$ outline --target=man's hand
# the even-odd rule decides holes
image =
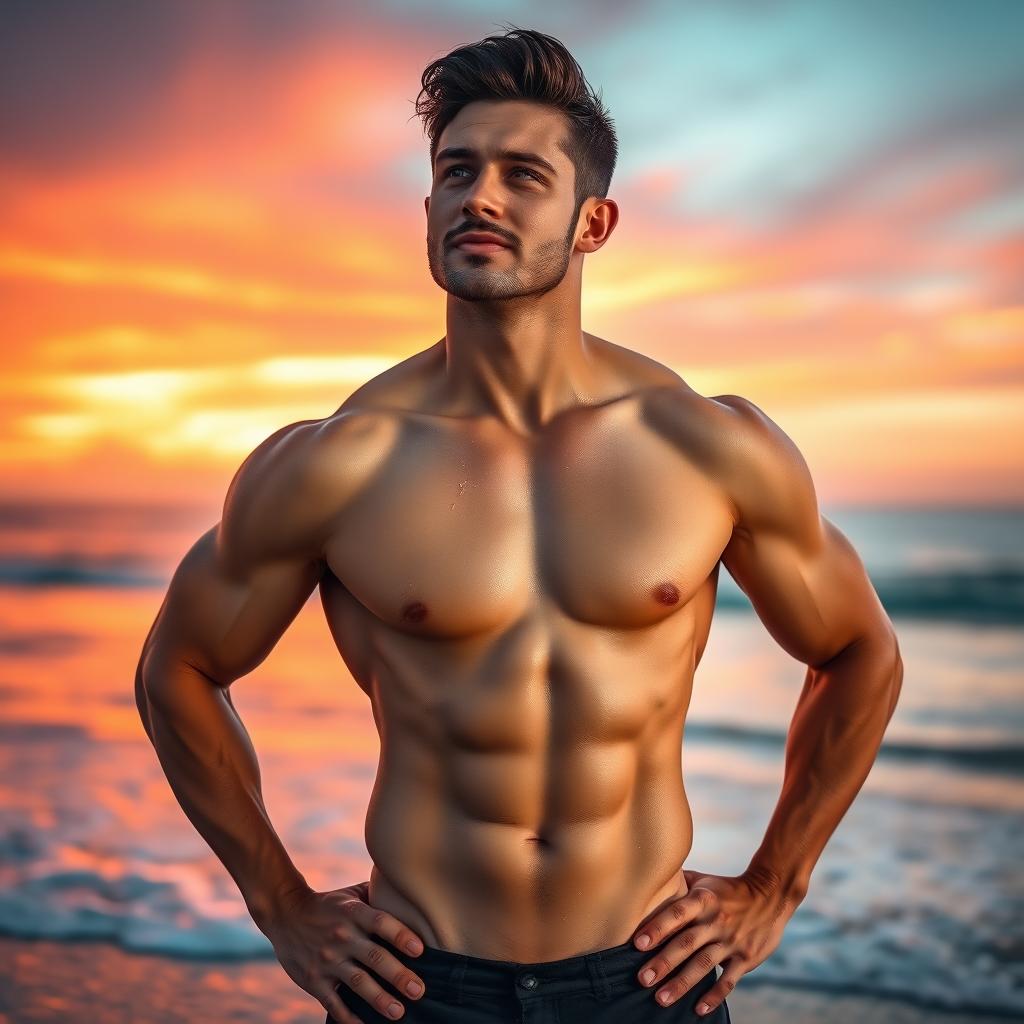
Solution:
[[[797,908],[798,901],[785,897],[752,875],[724,876],[684,870],[683,875],[690,891],[660,910],[640,925],[633,939],[638,948],[652,949],[665,941],[658,954],[639,969],[638,977],[642,984],[651,986],[671,976],[670,982],[658,989],[655,997],[660,1005],[669,1005],[690,989],[716,965],[721,964],[725,970],[695,1009],[704,1016],[714,1010],[731,993],[740,977],[767,959],[780,943],[784,927]],[[642,936],[650,936],[650,944],[644,945],[637,941]],[[655,972],[648,980],[643,976],[648,969]]]
[[[368,881],[322,893],[309,888],[296,890],[283,900],[274,914],[259,925],[272,944],[278,960],[295,983],[316,998],[338,1024],[364,1024],[344,1003],[336,991],[339,981],[349,986],[383,1015],[399,1020],[405,1010],[392,993],[380,987],[368,968],[391,983],[395,990],[418,1000],[426,989],[422,980],[406,968],[391,952],[370,938],[374,933],[413,956],[422,954],[423,944],[410,928],[391,915],[368,904]]]

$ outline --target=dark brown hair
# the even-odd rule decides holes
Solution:
[[[614,123],[604,107],[600,93],[595,94],[575,59],[558,39],[540,32],[511,26],[503,36],[491,35],[475,43],[461,46],[426,66],[421,79],[422,88],[415,102],[416,114],[423,118],[425,130],[430,139],[430,164],[433,171],[439,139],[444,129],[464,106],[477,100],[529,100],[560,110],[568,120],[568,134],[559,146],[575,167],[576,216],[587,197],[606,198],[617,159],[617,141]]]

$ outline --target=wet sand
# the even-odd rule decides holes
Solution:
[[[219,1024],[232,1021],[265,1024],[322,1024],[325,1012],[314,998],[297,987],[275,960],[235,962],[192,961],[130,953],[107,943],[34,941],[0,938],[0,1024],[29,1022],[80,1021],[92,1024]],[[742,981],[728,1000],[734,1024],[862,1024],[865,1020],[887,1024],[1002,1024],[1016,1017],[948,1013],[894,1001],[853,995],[829,996]]]

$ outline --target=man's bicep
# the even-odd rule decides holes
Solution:
[[[820,665],[863,636],[875,630],[886,617],[861,560],[847,538],[823,515],[817,542],[767,531],[735,532],[721,560],[750,601],[770,634],[791,656],[808,665]]]
[[[244,566],[233,565],[225,552],[223,521],[198,538],[176,570],[149,639],[143,663],[143,676],[151,675],[156,666],[184,662],[223,686],[252,671],[265,659],[306,602],[321,577],[322,565],[314,560],[281,557],[267,561],[254,561]]]
[[[183,661],[224,686],[256,668],[264,660],[301,609],[321,577],[324,564],[319,557],[316,503],[306,492],[304,445],[309,437],[300,424],[273,435],[248,457],[231,482],[221,521],[197,540],[177,567],[147,642],[143,659],[143,675],[148,668]]]
[[[737,517],[733,535],[722,556],[722,562],[749,599],[771,636],[793,657],[808,665],[821,665],[856,640],[889,623],[859,555],[844,534],[819,511],[813,482],[805,460],[790,438],[751,402],[734,399],[738,417],[735,456],[730,475],[730,486]]]

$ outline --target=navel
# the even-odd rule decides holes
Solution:
[[[418,601],[407,604],[402,610],[401,616],[403,620],[413,622],[420,622],[427,616],[428,610],[424,603]]]
[[[667,605],[672,605],[677,603],[680,597],[679,592],[676,586],[670,582],[663,582],[654,588],[653,594],[655,599],[660,603]]]

